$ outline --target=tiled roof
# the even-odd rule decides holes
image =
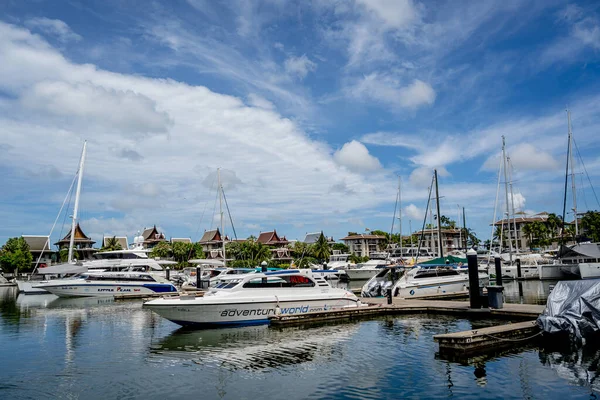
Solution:
[[[117,241],[121,246],[122,249],[128,249],[128,240],[126,236],[115,236],[105,235],[103,238],[103,246],[106,246],[107,240],[111,239],[114,237],[115,237]]]
[[[219,229],[217,229],[213,230],[205,231],[202,237],[199,241],[199,243],[222,242],[221,235]]]
[[[50,251],[49,242],[49,236],[22,235],[23,238],[28,245],[29,245],[30,251],[38,252],[41,251]]]
[[[361,234],[356,234],[358,235],[353,235],[342,238],[339,240],[350,240],[369,239],[386,239],[386,237],[381,235]]]
[[[191,238],[171,238],[171,243],[179,242],[186,243],[192,243],[192,242]]]

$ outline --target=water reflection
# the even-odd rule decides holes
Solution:
[[[505,300],[508,303],[534,304],[545,305],[550,291],[550,287],[555,285],[557,281],[552,281],[546,280],[542,281],[538,280],[526,280],[522,281],[513,280],[511,281],[503,281]]]
[[[342,358],[338,344],[350,339],[358,329],[358,324],[345,324],[306,329],[298,328],[273,329],[266,326],[204,330],[188,330],[181,328],[151,345],[150,353],[160,357],[174,357],[188,359],[197,364],[215,364],[233,369],[258,370],[277,368],[308,362],[332,362]]]
[[[562,349],[559,351],[544,350],[539,352],[539,357],[542,364],[550,366],[560,378],[567,380],[570,384],[587,387],[596,392],[600,392],[599,368],[600,362],[600,344],[576,348]]]

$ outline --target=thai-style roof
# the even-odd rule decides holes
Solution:
[[[23,238],[28,245],[31,252],[43,252],[50,251],[49,242],[49,236],[22,235]]]
[[[282,244],[287,244],[288,242],[286,238],[285,237],[281,238],[278,236],[276,230],[272,230],[274,231],[262,232],[260,233],[258,239],[257,237],[257,242],[267,245]]]
[[[75,228],[74,241],[74,242],[79,243],[87,243],[94,244],[95,242],[83,232],[78,222]],[[65,237],[59,241],[55,243],[55,245],[68,244],[70,241],[71,235],[71,231],[69,231]]]
[[[192,242],[191,238],[171,238],[170,242],[173,243],[177,242],[188,243],[192,243]]]
[[[352,240],[371,239],[386,239],[386,237],[382,235],[362,234],[355,234],[357,235],[352,235],[339,239],[342,240]]]
[[[104,235],[102,243],[104,248],[105,246],[106,248],[107,242],[108,240],[113,238],[114,237],[121,246],[122,249],[128,249],[128,240],[126,236],[116,236]]]
[[[165,240],[165,236],[157,230],[156,225],[155,225],[151,228],[147,228],[143,231],[142,235],[145,243],[152,242],[160,241],[164,241]]]
[[[220,243],[222,241],[222,237],[220,232],[218,228],[214,230],[205,231],[202,237],[199,241],[200,245],[201,244]]]

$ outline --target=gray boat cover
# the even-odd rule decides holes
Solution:
[[[600,278],[591,280],[567,281],[559,281],[550,294],[544,312],[538,317],[537,322],[541,329],[547,333],[568,333],[572,339],[585,343],[587,338],[600,333]]]

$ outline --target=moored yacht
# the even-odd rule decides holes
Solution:
[[[370,279],[383,269],[391,265],[392,264],[388,261],[380,259],[373,259],[363,263],[357,264],[355,268],[350,268],[346,269],[346,273],[347,277],[351,280],[363,280]]]
[[[354,294],[344,289],[332,288],[325,279],[297,270],[278,271],[240,275],[238,279],[232,278],[222,282],[217,288],[211,290],[202,297],[186,296],[158,299],[146,302],[145,306],[167,319],[181,325],[194,325],[200,327],[247,324],[263,324],[269,322],[269,317],[281,314],[300,314],[308,312],[360,306],[360,301]]]
[[[45,290],[60,297],[85,297],[112,296],[120,294],[141,294],[174,293],[178,291],[173,284],[160,277],[150,273],[140,272],[86,272],[67,279],[58,279],[42,282],[33,287]]]

